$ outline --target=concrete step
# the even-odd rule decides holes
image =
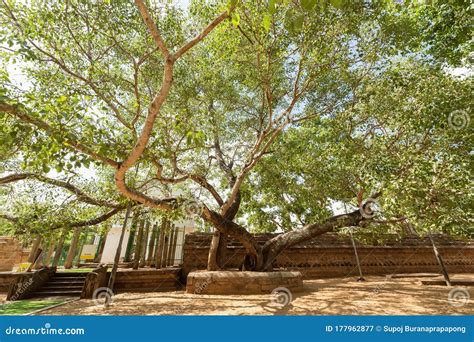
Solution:
[[[58,296],[79,297],[82,291],[80,290],[46,290],[40,289],[40,290],[34,293],[34,297],[38,297],[51,296],[51,297],[56,296]]]
[[[64,287],[62,286],[83,286],[85,282],[81,281],[63,282],[50,282],[52,281],[48,282],[44,285],[42,286]]]
[[[84,277],[58,277],[60,278],[52,277],[54,278],[50,278],[49,281],[53,281],[59,283],[65,283],[75,281],[75,282],[79,281],[84,282],[86,278]]]
[[[54,291],[61,290],[59,291],[66,290],[81,290],[82,292],[83,285],[72,285],[62,286],[58,286],[47,284],[46,285],[40,288],[39,291],[46,290],[50,290]]]
[[[66,278],[83,277],[85,278],[89,272],[56,272],[54,275],[54,277]]]

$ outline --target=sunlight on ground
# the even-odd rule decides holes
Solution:
[[[124,293],[116,295],[112,304],[107,308],[96,304],[91,300],[80,300],[42,312],[46,315],[284,315],[288,314],[293,315],[443,315],[474,314],[474,288],[466,288],[470,293],[471,299],[461,307],[451,306],[448,296],[451,289],[445,286],[425,286],[420,283],[421,278],[410,278],[392,279],[375,277],[366,277],[366,282],[358,282],[353,278],[339,278],[304,281],[305,288],[303,292],[293,294],[293,301],[283,309],[276,306],[271,295],[209,295],[187,294],[182,291],[154,293]],[[458,276],[458,278],[474,280],[474,274]]]

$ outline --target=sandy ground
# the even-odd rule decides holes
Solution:
[[[353,278],[340,278],[304,281],[304,292],[292,293],[293,301],[282,308],[272,295],[235,295],[231,296],[187,294],[183,291],[151,293],[125,293],[114,296],[112,304],[107,308],[102,305],[97,305],[91,300],[79,300],[39,313],[43,315],[459,315],[474,314],[474,287],[425,286],[420,283],[421,278],[407,278],[391,279],[383,277],[366,277],[366,282],[358,282]],[[457,290],[461,289],[471,297],[466,301],[449,301],[448,294],[453,288]],[[474,279],[474,274],[453,278]]]

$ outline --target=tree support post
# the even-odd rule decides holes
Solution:
[[[115,254],[113,267],[112,268],[110,277],[108,283],[108,287],[112,292],[114,285],[117,271],[120,258],[122,245],[127,225],[127,223],[130,213],[131,209],[131,205],[129,204],[127,208],[121,232],[117,249]],[[106,300],[104,304],[105,308],[109,306],[110,298],[106,296]]]
[[[431,242],[434,253],[441,270],[445,280],[447,286],[451,286],[451,282],[446,268],[443,260],[436,246],[433,237],[432,239],[432,235],[431,230],[428,235]]]

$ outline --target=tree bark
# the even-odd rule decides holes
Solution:
[[[176,259],[176,250],[178,235],[178,230],[175,226],[174,229],[174,234],[172,246],[171,255],[171,261],[170,265],[173,266]]]
[[[216,271],[220,269],[217,262],[219,242],[221,234],[217,229],[216,229],[213,234],[213,235],[210,246],[208,258],[208,263],[207,270],[210,271]]]
[[[29,264],[30,263],[33,263],[36,257],[38,248],[39,248],[42,238],[41,236],[37,236],[33,242],[28,259]]]
[[[163,218],[160,230],[158,244],[156,256],[155,265],[156,268],[161,268],[162,266],[163,252],[164,246],[165,234],[167,227],[167,220]]]
[[[150,240],[149,238],[148,253],[146,264],[149,268],[152,264],[155,250],[155,245],[157,230],[157,224],[153,224]]]
[[[263,255],[264,261],[261,267],[257,267],[258,270],[263,270],[267,271],[272,269],[272,263],[281,252],[285,249],[323,234],[332,231],[337,228],[356,226],[362,221],[364,220],[359,210],[357,210],[350,213],[334,216],[321,223],[310,224],[298,230],[293,230],[277,236],[266,242],[263,248]]]
[[[129,216],[130,215],[131,207],[132,206],[128,205],[123,224],[121,234],[119,240],[118,246],[115,254],[113,267],[112,268],[108,283],[108,288],[113,291],[116,275],[118,269],[118,265],[120,260],[121,250],[126,229]],[[106,302],[105,304],[106,306],[110,303]]]
[[[55,241],[54,241],[53,237],[50,239],[48,251],[46,255],[45,260],[44,262],[45,266],[49,266],[51,261],[51,258],[53,254],[55,245]]]
[[[65,269],[69,269],[72,267],[74,258],[76,253],[77,247],[79,240],[81,229],[82,228],[78,227],[74,229],[73,238],[72,236],[71,244],[69,248],[65,263],[64,265]]]
[[[135,247],[134,258],[133,269],[138,269],[141,255],[141,248],[143,237],[143,230],[145,222],[143,218],[139,224],[139,228]]]
[[[61,256],[65,238],[67,231],[68,230],[64,229],[61,234],[58,244],[56,248],[52,264],[52,268],[56,269],[59,263],[60,258]]]
[[[145,223],[144,233],[141,245],[141,253],[140,258],[139,267],[142,268],[145,266],[146,262],[146,256],[148,237],[149,233],[150,223],[148,219]]]

